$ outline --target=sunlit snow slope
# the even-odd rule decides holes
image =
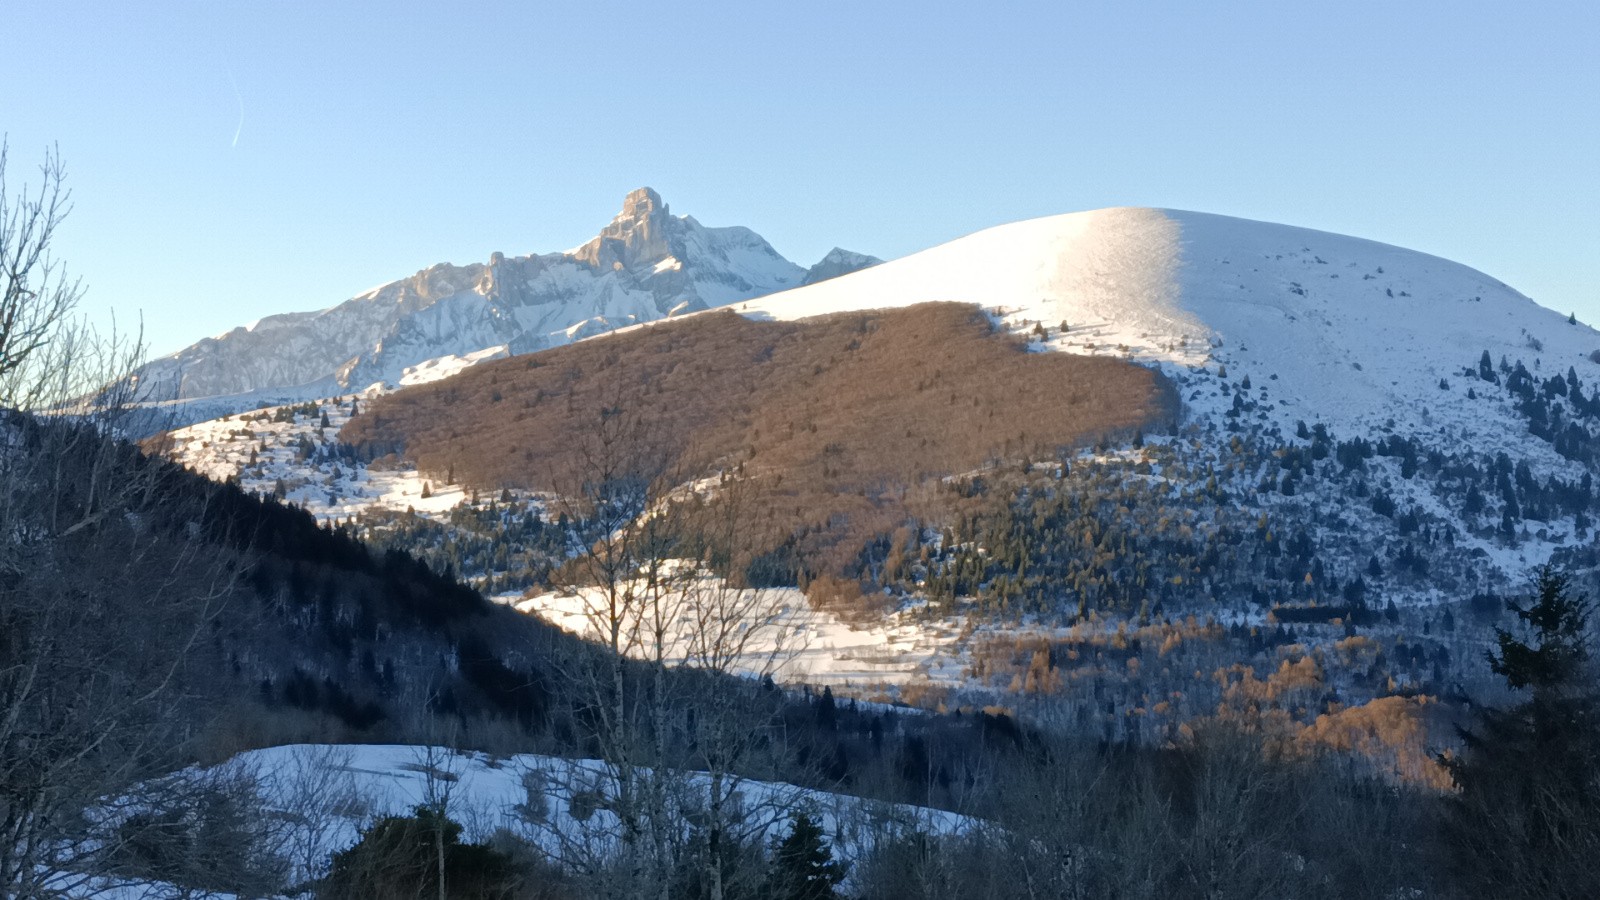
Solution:
[[[1232,397],[1216,376],[1220,366],[1235,384],[1248,375],[1267,402],[1263,410],[1279,425],[1320,421],[1342,435],[1381,430],[1391,418],[1397,431],[1489,446],[1528,447],[1524,427],[1511,428],[1482,401],[1469,401],[1457,376],[1488,350],[1491,356],[1540,362],[1535,374],[1560,374],[1572,365],[1585,380],[1600,376],[1589,354],[1600,348],[1600,335],[1473,269],[1432,256],[1375,242],[1306,229],[1201,213],[1139,208],[1115,208],[1043,218],[999,226],[841,278],[748,301],[735,307],[748,316],[790,319],[845,310],[905,305],[934,300],[968,301],[996,311],[1009,326],[1026,331],[1041,323],[1049,332],[1042,344],[1058,350],[1120,355],[1157,364],[1179,377],[1190,414],[1203,420],[1227,408]]]

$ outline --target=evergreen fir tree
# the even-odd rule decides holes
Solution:
[[[793,818],[790,833],[774,847],[765,900],[832,900],[839,897],[835,889],[845,876],[845,866],[833,861],[821,826],[807,813],[798,811]]]
[[[1497,649],[1489,654],[1490,667],[1514,691],[1525,692],[1526,700],[1508,708],[1483,708],[1473,728],[1461,731],[1464,748],[1459,756],[1442,758],[1460,792],[1450,802],[1446,833],[1449,847],[1467,883],[1482,896],[1572,898],[1600,896],[1600,695],[1590,663],[1590,603],[1573,593],[1568,575],[1548,564],[1536,572],[1534,600],[1526,605],[1507,602],[1529,639],[1497,628]]]
[[[1483,495],[1478,489],[1476,483],[1472,483],[1469,487],[1464,502],[1464,512],[1470,515],[1477,514],[1483,510],[1485,506],[1485,501]]]
[[[836,729],[837,723],[837,711],[835,699],[830,686],[825,686],[816,704],[816,719],[817,727],[821,730],[830,732]]]

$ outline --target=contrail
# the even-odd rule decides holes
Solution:
[[[244,120],[244,108],[242,98],[230,66],[227,71],[228,76],[239,106],[239,119],[235,134],[232,140],[231,147],[236,148],[241,133]]]

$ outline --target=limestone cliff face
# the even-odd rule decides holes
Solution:
[[[743,227],[710,228],[687,216],[674,216],[656,191],[644,187],[627,194],[621,211],[597,236],[573,252],[510,256],[495,252],[486,263],[436,265],[323,311],[274,316],[204,341],[142,367],[138,379],[155,395],[188,399],[290,389],[356,390],[378,381],[396,381],[407,367],[450,354],[462,355],[504,345],[513,353],[532,351],[631,324],[745,300],[802,284],[807,271],[780,256],[762,237]]]
[[[621,213],[594,238],[574,252],[573,257],[602,271],[623,268],[631,269],[643,262],[653,263],[673,255],[674,250],[669,239],[672,229],[672,220],[667,206],[653,189],[646,187],[632,191],[625,197]]]

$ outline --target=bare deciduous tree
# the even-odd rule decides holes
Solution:
[[[561,841],[567,865],[600,878],[619,878],[603,888],[614,896],[667,897],[676,879],[694,878],[713,899],[724,896],[724,876],[784,813],[768,790],[759,805],[740,803],[740,787],[762,754],[780,753],[785,743],[773,724],[781,698],[769,681],[795,649],[788,635],[805,623],[800,611],[782,609],[770,592],[739,583],[755,542],[739,483],[691,484],[666,464],[639,423],[617,404],[604,411],[588,436],[579,473],[563,493],[562,510],[575,531],[565,590],[579,602],[587,633],[602,646],[567,661],[563,670],[580,701],[579,730],[604,765],[599,773],[574,769],[598,783],[560,786],[568,798],[598,791],[603,816],[590,817],[588,827]]]
[[[581,704],[577,716],[582,735],[606,765],[594,784],[565,784],[559,788],[569,799],[597,792],[606,816],[588,818],[578,834],[557,827],[564,864],[593,878],[621,880],[604,888],[618,896],[666,898],[676,849],[672,773],[658,762],[665,754],[665,720],[670,714],[665,671],[666,635],[676,617],[675,574],[664,551],[669,539],[662,517],[647,515],[666,487],[665,464],[643,452],[646,436],[638,420],[615,406],[605,409],[580,450],[582,462],[560,494],[562,514],[574,528],[566,589],[579,597],[588,633],[601,645],[599,652],[581,648],[561,665]],[[649,673],[629,661],[631,657],[657,663]]]
[[[783,734],[771,724],[782,701],[769,686],[802,647],[806,613],[784,607],[773,591],[741,583],[758,543],[752,533],[753,516],[745,483],[737,479],[725,482],[709,497],[685,500],[679,526],[689,534],[692,550],[684,561],[691,578],[680,588],[682,599],[679,633],[683,664],[694,671],[695,727],[692,764],[706,772],[704,800],[704,881],[709,899],[720,900],[726,895],[725,874],[743,846],[762,840],[768,829],[786,816],[795,797],[767,797],[759,809],[743,805],[741,787],[751,769],[765,762],[771,764],[785,756]]]
[[[205,510],[175,505],[166,487],[171,471],[147,459],[114,432],[132,383],[122,377],[142,355],[138,341],[99,337],[72,317],[81,292],[50,255],[51,243],[70,206],[58,157],[48,154],[37,191],[24,186],[11,200],[0,149],[0,632],[0,895],[31,898],[94,882],[118,847],[116,837],[95,833],[84,809],[176,767],[185,721],[183,687],[197,677],[195,653],[231,588],[231,570],[219,554],[208,553],[180,523],[198,523]]]
[[[5,188],[8,146],[0,141],[0,372],[6,393],[0,396],[0,404],[17,407],[27,398],[12,392],[38,379],[15,376],[26,371],[38,353],[58,342],[61,327],[76,307],[81,293],[79,283],[68,279],[60,264],[51,257],[51,244],[55,232],[70,210],[70,192],[64,186],[65,173],[56,150],[49,151],[41,168],[42,179],[35,192],[25,185],[13,199]]]
[[[348,820],[355,818],[365,805],[350,770],[355,755],[348,748],[329,745],[303,745],[294,749],[288,764],[264,775],[265,791],[272,799],[269,815],[275,822],[273,851],[285,860],[290,872],[288,880],[291,889],[311,883],[327,875],[333,841]]]

